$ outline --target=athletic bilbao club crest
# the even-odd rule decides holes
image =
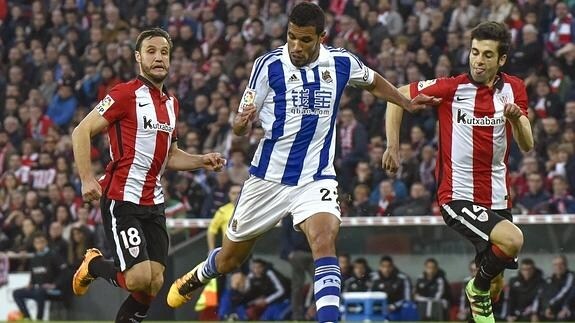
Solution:
[[[134,246],[136,247],[131,247],[128,249],[131,256],[135,258],[139,255],[139,246]]]
[[[322,77],[323,81],[325,81],[327,83],[331,83],[333,80],[328,70],[324,70],[326,71],[322,72]]]

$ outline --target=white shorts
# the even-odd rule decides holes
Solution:
[[[264,180],[254,176],[245,181],[237,201],[234,213],[228,225],[227,236],[231,241],[238,242],[253,239],[268,231],[280,222],[284,216],[290,214],[293,218],[294,229],[298,230],[298,225],[316,213],[331,213],[341,221],[340,208],[337,199],[337,181],[332,179],[325,179],[316,181],[300,186],[289,186]]]

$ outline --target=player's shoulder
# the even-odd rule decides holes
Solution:
[[[272,63],[272,62],[276,61],[281,58],[283,52],[284,46],[288,46],[286,44],[275,49],[269,51],[257,57],[254,63],[254,68]]]
[[[109,94],[116,100],[121,99],[127,99],[135,96],[135,92],[138,88],[142,86],[142,82],[137,79],[132,79],[132,80],[125,82],[120,83],[114,86],[109,90]]]
[[[341,48],[329,46],[324,46],[325,50],[333,57],[346,57],[352,59],[356,61],[358,65],[363,66],[363,64],[360,58],[355,54],[345,49],[346,48]]]
[[[503,79],[504,82],[507,82],[513,85],[523,85],[524,83],[524,81],[520,78],[516,76],[509,74],[505,73],[501,73],[501,75]]]

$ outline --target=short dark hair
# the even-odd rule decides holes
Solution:
[[[393,264],[393,260],[391,256],[385,255],[381,257],[380,262],[381,263],[385,262],[389,262],[389,263]]]
[[[318,5],[308,2],[301,2],[294,7],[291,12],[289,18],[289,22],[301,27],[314,26],[318,35],[324,32],[325,26],[325,15],[323,10]]]
[[[524,258],[523,260],[522,258],[521,265],[535,266],[535,262],[530,258]]]
[[[36,240],[37,239],[41,239],[39,238],[43,239],[47,240],[47,239],[46,235],[42,232],[41,231],[37,231],[32,234],[32,241]]]
[[[438,261],[434,258],[428,258],[427,260],[426,258],[425,264],[429,263],[433,263],[437,268],[438,266]]]
[[[498,49],[498,53],[499,57],[508,54],[511,39],[510,34],[507,29],[503,24],[493,21],[483,22],[478,25],[472,30],[471,35],[471,40],[475,39],[478,40],[493,40],[499,42]]]
[[[169,45],[169,49],[170,55],[173,47],[173,43],[171,38],[169,34],[164,30],[160,28],[156,27],[154,28],[148,29],[143,31],[138,35],[136,43],[136,47],[135,50],[139,52],[140,52],[142,44],[145,39],[148,39],[154,37],[162,37],[166,39],[168,41]]]

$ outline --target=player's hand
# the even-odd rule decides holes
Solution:
[[[393,173],[394,173],[398,170],[399,166],[399,152],[397,148],[390,148],[388,147],[385,151],[382,158],[382,168]]]
[[[97,180],[93,177],[89,178],[89,179],[82,181],[82,196],[85,202],[89,202],[100,199],[100,198],[102,194],[102,190],[101,186]]]
[[[519,119],[523,114],[520,109],[519,106],[514,103],[506,103],[504,107],[504,116],[512,121],[515,121]]]
[[[238,113],[235,118],[234,123],[238,123],[239,125],[246,126],[249,121],[253,121],[255,117],[256,113],[256,108],[254,104],[250,104],[245,106],[242,112],[238,112]]]
[[[409,106],[405,108],[410,112],[415,112],[423,109],[427,107],[428,106],[434,106],[440,104],[442,100],[441,98],[437,98],[432,96],[428,96],[420,93],[410,101]]]
[[[226,165],[226,159],[223,158],[220,153],[207,153],[209,154],[202,155],[202,159],[203,167],[208,170],[219,171]]]

